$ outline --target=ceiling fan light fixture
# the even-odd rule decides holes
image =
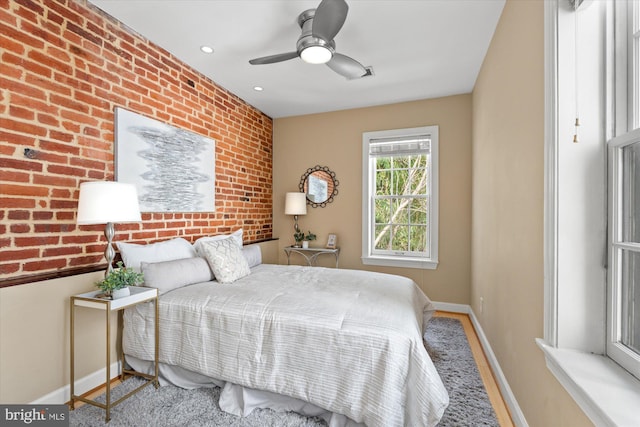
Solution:
[[[308,63],[313,64],[323,64],[329,62],[333,56],[333,52],[328,48],[324,46],[318,45],[305,47],[300,53],[300,56],[302,60]]]

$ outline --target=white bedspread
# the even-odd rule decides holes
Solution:
[[[312,267],[261,265],[252,269],[252,274],[231,284],[209,282],[185,286],[160,296],[160,361],[231,383],[298,398],[372,427],[409,426],[433,426],[439,421],[448,403],[448,395],[423,345],[422,335],[435,308],[412,280],[403,277],[363,271]],[[153,306],[150,302],[126,309],[123,341],[124,353],[145,360],[153,360]]]

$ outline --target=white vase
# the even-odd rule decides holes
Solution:
[[[125,287],[120,289],[114,290],[112,292],[112,297],[113,299],[117,299],[129,296],[130,292],[129,287]]]
[[[306,241],[306,240],[302,242],[302,246],[305,250],[306,249],[309,247],[309,241]]]

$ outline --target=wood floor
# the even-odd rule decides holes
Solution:
[[[496,382],[493,373],[482,348],[474,328],[468,315],[456,313],[444,312],[438,311],[434,316],[453,318],[459,320],[463,326],[465,332],[479,372],[499,423],[501,427],[513,427],[514,425],[507,407]]]
[[[474,356],[480,374],[499,423],[501,427],[513,427],[514,425],[509,412],[496,382],[492,371],[484,353],[470,319],[468,315],[448,312],[436,312],[435,316],[453,318],[459,320],[463,326],[472,352]],[[86,398],[93,399],[105,392],[105,386],[103,385],[85,394]],[[117,378],[112,381],[112,388],[121,383]],[[77,408],[85,404],[81,402],[76,402],[75,407]]]

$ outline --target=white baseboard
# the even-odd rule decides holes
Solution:
[[[103,368],[75,381],[75,394],[80,395],[105,384],[106,374],[106,368]],[[39,398],[30,403],[34,405],[43,404],[62,404],[67,403],[70,399],[70,386],[68,384],[60,388],[51,392],[46,395]],[[111,379],[117,377],[119,372],[120,366],[119,362],[113,362],[110,368]]]
[[[450,312],[454,313],[469,314],[471,308],[469,305],[461,304],[448,303],[442,302],[437,302],[433,301],[433,303],[436,308],[436,310],[441,311]]]
[[[468,314],[475,330],[488,362],[491,368],[503,398],[508,408],[514,424],[519,427],[528,427],[528,424],[524,416],[502,370],[486,336],[475,314],[469,305],[437,302],[433,302],[437,310],[464,314]]]
[[[503,397],[509,409],[514,424],[519,427],[527,427],[528,424],[524,416],[501,368],[485,334],[473,310],[469,308],[469,315],[486,357],[491,367]]]

